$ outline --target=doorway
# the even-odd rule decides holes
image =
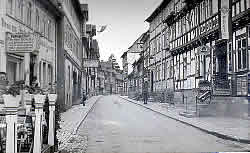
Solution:
[[[153,71],[151,71],[151,92],[153,92],[154,86],[154,81],[153,77],[154,77]]]
[[[215,88],[224,89],[228,89],[230,88],[229,84],[227,68],[227,43],[224,43],[217,45],[215,52],[215,63],[214,61],[215,67],[214,82]]]

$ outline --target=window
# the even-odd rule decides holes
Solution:
[[[246,38],[241,39],[237,40],[237,45],[238,61],[238,69],[241,70],[246,69],[247,67],[247,52],[246,48],[247,48]]]
[[[195,64],[196,62],[195,69],[195,73],[197,77],[200,76],[200,56],[197,54],[195,57]]]
[[[177,55],[176,60],[176,80],[179,80],[180,78],[180,66],[179,55]]]
[[[32,11],[31,7],[32,7],[31,3],[28,3],[27,12],[27,24],[30,25],[31,25],[31,15]]]
[[[200,5],[200,21],[203,21],[204,17],[203,16],[203,9],[204,5],[203,1]]]
[[[183,78],[186,79],[187,79],[187,59],[186,55],[183,59]]]
[[[19,3],[20,5],[20,0],[17,0],[16,2],[16,6],[15,4],[16,8],[15,15],[18,20],[20,16],[20,7]]]
[[[13,9],[13,0],[8,0],[7,3],[7,13],[11,15],[12,15]]]
[[[40,28],[40,21],[39,12],[37,8],[36,13],[36,28],[38,32]]]
[[[234,17],[236,13],[236,9],[235,11],[236,7],[235,5],[232,5],[232,17]]]
[[[52,40],[51,35],[52,35],[51,26],[51,22],[52,21],[48,20],[48,27],[47,34],[48,32],[47,36],[48,34],[48,39],[51,40]]]
[[[170,71],[169,66],[169,61],[168,61],[164,64],[166,64],[165,69],[165,78],[168,79],[169,77],[169,69]]]
[[[70,66],[68,66],[68,88],[70,88],[70,83],[71,77],[70,70]]]
[[[159,65],[158,68],[158,80],[161,80],[161,65]]]
[[[241,69],[241,41],[239,39],[238,44],[238,69]]]
[[[248,38],[249,38],[250,38],[250,26],[248,26]],[[250,42],[250,40],[248,39],[249,41],[247,42]],[[250,46],[250,45],[249,44],[249,46]]]
[[[23,18],[23,0],[20,0],[20,4],[19,2],[20,8],[20,18],[23,22],[24,19]]]
[[[43,23],[43,31],[42,32],[45,37],[46,35],[46,20],[44,18]]]
[[[244,70],[247,66],[247,52],[246,47],[247,49],[247,43],[246,39],[242,39],[242,65]]]
[[[157,41],[158,40],[154,39],[154,47],[153,54],[155,54],[157,49]]]
[[[248,83],[247,78],[246,76],[238,76],[237,79],[237,95],[242,96],[243,96],[247,95],[248,89],[247,85],[248,87]]]
[[[229,50],[228,53],[228,58],[229,70],[231,73],[232,69],[232,43],[229,43],[228,46],[229,47],[228,50]]]
[[[161,40],[159,36],[158,41],[158,52],[162,51],[161,50]]]
[[[166,63],[164,62],[162,66],[162,72],[163,80],[167,79],[166,78],[165,76],[166,72]]]
[[[173,76],[173,60],[171,60],[170,63],[169,76],[169,78],[172,78]]]

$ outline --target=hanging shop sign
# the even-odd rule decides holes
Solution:
[[[13,34],[9,33],[7,35],[7,40],[6,38],[7,44],[7,51],[10,53],[14,53],[27,52],[31,52],[33,51],[35,46],[34,35],[29,33],[17,33]]]
[[[198,48],[200,55],[206,55],[210,53],[210,47],[205,45],[201,46]]]
[[[87,58],[83,59],[83,67],[88,68],[95,68],[99,67],[99,60],[97,59],[85,59]]]

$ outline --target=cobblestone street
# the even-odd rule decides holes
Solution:
[[[86,150],[87,146],[86,147],[87,141],[87,137],[83,136],[75,135],[77,130],[79,127],[84,118],[85,118],[94,105],[98,100],[100,97],[101,96],[97,96],[91,98],[86,101],[86,106],[78,105],[74,106],[69,110],[63,113],[62,112],[60,127],[61,125],[61,129],[59,130],[57,135],[60,142],[59,149],[59,150],[69,152],[80,152]]]
[[[194,128],[161,115],[152,111],[128,102],[127,101],[116,96],[104,96],[96,104],[94,108],[80,127],[77,136],[73,137],[69,142],[78,152],[97,153],[141,153],[148,152],[152,153],[165,152],[181,152],[228,151],[243,151],[247,150],[248,145],[232,141],[221,139],[203,132]],[[76,145],[77,142],[81,142],[80,146]]]

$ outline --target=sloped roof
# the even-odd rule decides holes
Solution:
[[[151,22],[152,22],[155,17],[164,9],[171,0],[163,0],[160,4],[153,12],[145,21],[150,23]]]
[[[127,51],[126,51],[122,54],[121,58],[125,58],[123,57],[127,55]]]

